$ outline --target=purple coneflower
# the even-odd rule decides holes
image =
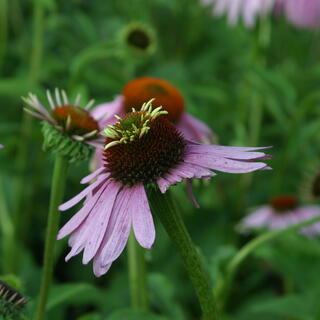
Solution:
[[[272,10],[276,1],[277,0],[201,0],[202,3],[207,4],[214,4],[213,13],[218,16],[227,15],[229,24],[234,25],[242,18],[244,22],[247,27],[253,27],[258,17],[264,16]]]
[[[278,0],[278,4],[285,13],[287,18],[290,22],[298,27],[313,29],[320,27],[320,0]]]
[[[116,114],[122,117],[128,112],[131,112],[131,107],[140,107],[146,101],[155,98],[153,105],[155,109],[160,106],[164,106],[164,110],[168,112],[167,118],[172,122],[187,139],[197,142],[204,143],[211,143],[215,135],[210,128],[204,123],[191,115],[185,111],[185,101],[179,90],[170,83],[162,79],[151,77],[143,77],[134,79],[127,83],[123,89],[122,94],[118,96],[111,102],[98,105],[93,111],[93,115],[97,117],[105,117],[103,123],[104,126],[116,123],[114,116]],[[98,149],[93,160],[93,168],[101,166],[103,153]]]
[[[282,195],[284,196],[279,196],[272,199],[269,205],[265,205],[257,209],[243,219],[240,225],[240,231],[247,230],[251,228],[264,228],[273,230],[278,229],[282,229],[320,215],[320,206],[314,205],[310,205],[300,206],[296,198],[289,195]],[[316,223],[301,230],[301,233],[310,236],[315,235],[320,233],[320,223]]]
[[[187,140],[167,118],[167,112],[160,108],[153,109],[151,100],[142,106],[140,111],[133,110],[122,118],[117,116],[118,120],[114,125],[110,125],[104,130],[106,138],[103,162],[103,166],[82,180],[81,183],[87,183],[93,179],[97,180],[79,194],[67,202],[60,206],[60,210],[67,210],[86,197],[83,208],[69,220],[59,233],[58,240],[70,234],[69,244],[72,248],[66,259],[67,260],[84,250],[82,263],[86,264],[93,258],[94,275],[100,276],[108,271],[113,261],[117,259],[126,245],[131,227],[137,240],[142,247],[150,249],[155,239],[155,230],[152,215],[150,210],[145,187],[155,184],[163,194],[172,185],[182,181],[182,179],[200,178],[207,179],[215,175],[211,170],[233,173],[243,173],[270,168],[264,163],[255,161],[269,158],[264,153],[257,151],[264,148],[231,147],[214,145],[203,145]]]
[[[55,100],[48,90],[47,93],[47,97],[50,107],[50,111],[41,104],[36,95],[29,93],[29,96],[23,99],[29,108],[25,108],[25,111],[37,118],[49,124],[58,131],[76,141],[82,142],[96,147],[98,146],[97,141],[99,130],[99,123],[102,119],[96,117],[88,110],[94,105],[94,100],[90,100],[84,108],[80,107],[80,95],[77,95],[74,102],[70,102],[64,90],[59,91],[57,88],[55,91]]]

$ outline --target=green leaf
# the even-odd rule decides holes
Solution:
[[[84,300],[89,301],[94,301],[99,291],[93,286],[85,283],[78,283],[76,284],[67,284],[57,285],[53,287],[48,301],[47,308],[47,312],[54,308],[63,303],[75,301],[79,303],[80,301],[83,302]]]

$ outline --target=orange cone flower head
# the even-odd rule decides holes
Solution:
[[[171,121],[174,122],[178,121],[182,114],[184,110],[184,100],[178,89],[177,89],[167,81],[161,79],[150,77],[141,77],[143,78],[138,78],[131,81],[125,86],[122,93],[124,97],[124,103],[126,112],[131,112],[133,107],[137,108],[150,99],[155,98],[153,102],[153,107],[156,108],[163,105],[163,110],[168,111],[168,115],[165,116]]]

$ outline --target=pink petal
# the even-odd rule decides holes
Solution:
[[[101,196],[107,187],[110,182],[111,181],[108,181],[104,183],[94,195],[89,197],[82,208],[67,222],[59,232],[58,235],[58,240],[61,239],[72,232],[79,227],[79,226],[87,217],[95,207],[95,206],[100,205],[100,203],[104,201],[104,200]]]
[[[100,176],[101,179],[98,179],[98,180],[87,187],[81,192],[77,195],[68,201],[63,204],[59,206],[59,210],[62,211],[68,210],[68,209],[72,207],[79,202],[95,189],[95,188],[101,184],[102,185],[108,177],[109,175],[109,173]]]
[[[118,120],[113,116],[116,115],[122,116],[124,113],[123,100],[123,96],[119,95],[120,96],[116,96],[114,100],[110,102],[104,103],[101,104],[95,107],[91,112],[91,114],[99,123],[100,128],[103,128],[110,124],[112,124]]]
[[[185,111],[176,125],[176,126],[186,139],[189,139],[197,142],[206,143],[210,143],[211,140],[212,142],[213,135],[214,135],[212,131],[206,124],[187,113]]]
[[[94,179],[104,171],[106,170],[105,167],[100,167],[100,168],[96,170],[92,173],[85,177],[80,181],[81,184],[85,184],[90,182],[90,181]]]
[[[233,173],[245,173],[254,171],[265,168],[267,164],[260,162],[249,162],[237,161],[223,158],[215,157],[211,155],[202,155],[200,158],[199,155],[193,154],[189,154],[185,156],[184,162],[191,163],[197,165],[224,172]]]
[[[127,242],[129,235],[131,227],[130,201],[132,192],[131,188],[124,188],[119,194],[116,200],[114,208],[112,212],[111,219],[104,237],[99,253],[101,256],[102,265],[105,266],[111,263],[119,257],[123,250]]]
[[[157,184],[159,188],[162,193],[165,193],[168,188],[169,188],[171,184],[172,186],[172,183],[163,178],[161,178],[157,180]]]
[[[99,277],[107,273],[110,268],[112,264],[111,262],[110,264],[103,266],[101,263],[100,259],[98,258],[94,258],[93,267],[94,276]]]
[[[117,195],[122,185],[118,183],[112,181],[107,187],[100,198],[104,200],[98,205],[96,205],[94,209],[90,215],[87,219],[86,223],[86,227],[83,231],[83,236],[79,237],[78,242],[85,241],[85,248],[83,256],[83,264],[87,264],[94,256],[98,250],[104,237],[109,221],[111,213],[113,209]]]
[[[155,229],[153,220],[148,201],[145,190],[143,185],[138,185],[133,187],[131,200],[129,204],[132,218],[133,226],[134,233],[137,240],[142,247],[149,249],[151,248],[154,242],[155,238]]]
[[[222,146],[208,145],[188,145],[187,148],[188,152],[202,155],[204,154],[209,155],[213,155],[236,160],[246,160],[265,159],[266,155],[265,153],[261,152],[250,152],[234,150],[232,147],[227,147],[223,149],[218,148]]]
[[[186,181],[187,187],[187,192],[190,200],[194,207],[199,208],[200,208],[200,206],[195,197],[193,193],[192,186],[192,180],[187,179]]]

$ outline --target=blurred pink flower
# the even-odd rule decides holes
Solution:
[[[296,199],[294,197],[285,195],[287,196],[280,196],[272,199],[271,203],[260,207],[254,211],[242,220],[239,226],[239,231],[245,231],[252,228],[255,229],[265,228],[271,230],[282,229],[320,215],[320,206],[314,205],[299,206]],[[320,222],[304,228],[300,232],[309,236],[320,234]]]
[[[230,25],[235,25],[241,19],[243,19],[244,23],[247,27],[252,27],[255,25],[257,18],[265,15],[272,11],[276,0],[201,0],[202,3],[206,4],[213,4],[213,13],[218,16],[227,15],[228,21]]]
[[[137,240],[142,247],[150,249],[155,241],[155,228],[146,193],[145,186],[155,185],[164,194],[170,186],[186,179],[208,179],[217,174],[211,170],[233,173],[244,173],[259,170],[270,169],[265,163],[257,161],[270,158],[264,153],[256,150],[265,148],[232,147],[212,145],[203,145],[185,139],[171,122],[163,115],[167,113],[160,108],[153,109],[150,101],[143,105],[140,111],[130,113],[113,125],[105,129],[106,140],[102,166],[80,182],[87,183],[96,178],[96,180],[76,196],[59,207],[62,211],[71,208],[84,198],[83,207],[63,226],[58,235],[58,240],[71,234],[69,241],[71,249],[65,260],[67,260],[83,251],[83,263],[87,264],[92,258],[94,274],[98,277],[107,272],[112,264],[122,252],[127,242],[131,228]]]
[[[298,27],[313,29],[320,27],[320,0],[278,0],[278,4],[284,12],[287,18],[290,22]]]

